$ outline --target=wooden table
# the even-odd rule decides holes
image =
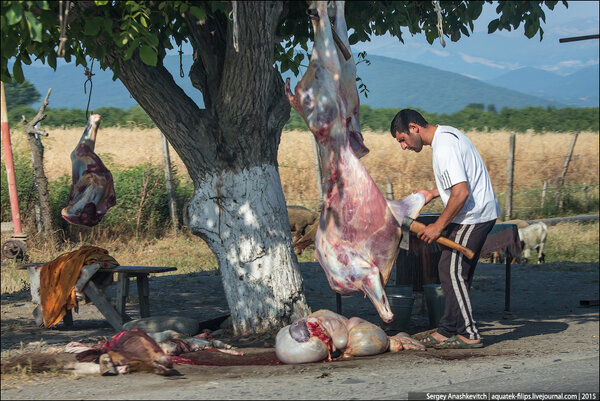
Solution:
[[[128,266],[119,266],[112,268],[100,268],[96,274],[101,273],[114,273],[118,274],[115,305],[114,307],[103,290],[98,287],[94,282],[93,277],[88,282],[82,291],[93,303],[115,330],[121,331],[125,322],[132,320],[125,312],[126,301],[129,294],[129,279],[134,276],[137,282],[140,317],[143,318],[150,316],[149,284],[148,275],[154,273],[160,273],[177,270],[176,267],[129,266]],[[67,326],[72,325],[73,320],[71,310],[68,310],[62,322]],[[24,268],[31,266],[41,265],[41,263],[31,263],[20,267]]]
[[[511,316],[510,307],[510,300],[511,296],[510,292],[511,284],[511,264],[512,258],[521,254],[521,242],[519,237],[517,224],[501,224],[494,224],[494,226],[488,235],[480,253],[482,255],[498,251],[504,251],[506,259],[505,272],[505,306],[504,311],[507,316]]]
[[[123,323],[132,320],[125,311],[126,300],[129,294],[129,279],[135,276],[137,282],[140,317],[143,318],[150,316],[149,286],[148,275],[152,273],[160,273],[177,270],[176,267],[127,266],[126,266],[118,266],[114,268],[102,268],[97,271],[100,273],[118,273],[116,298],[114,307],[103,292],[90,280],[84,289],[84,292],[90,299],[111,325],[118,331],[122,330]]]
[[[117,310],[122,316],[126,316],[125,309],[126,300],[129,292],[129,278],[134,277],[136,278],[138,292],[140,316],[143,318],[150,316],[149,287],[148,275],[152,273],[160,273],[177,270],[177,267],[160,267],[138,266],[119,266],[113,269],[100,269],[99,272],[107,272],[112,270],[118,274],[117,287],[117,292],[115,305]]]

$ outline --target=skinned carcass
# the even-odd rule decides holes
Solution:
[[[112,175],[100,159],[94,152],[96,137],[101,118],[97,113],[89,116],[88,124],[80,140],[71,154],[72,170],[72,183],[66,207],[61,212],[63,218],[70,223],[78,225],[91,226],[98,224],[110,207],[116,204],[113,179]]]
[[[399,333],[392,337],[388,337],[382,328],[358,317],[347,318],[328,310],[320,310],[304,318],[298,319],[291,324],[281,329],[276,336],[276,354],[279,360],[287,364],[297,364],[321,361],[325,359],[331,361],[333,352],[340,351],[340,358],[375,355],[389,351],[396,352],[403,350],[426,350],[422,344],[405,333]]]
[[[358,128],[358,96],[353,96],[356,91],[354,62],[352,58],[345,60],[339,55],[335,46],[326,1],[311,2],[309,9],[315,35],[312,53],[308,69],[295,88],[295,94],[291,92],[288,79],[286,83],[286,93],[291,104],[304,119],[315,138],[320,150],[324,183],[324,199],[318,229],[315,240],[315,255],[325,272],[331,288],[343,296],[362,290],[375,306],[383,321],[390,322],[393,318],[384,288],[389,279],[397,255],[401,233],[398,222],[405,216],[416,218],[425,202],[423,194],[414,194],[399,201],[386,200],[360,161],[354,149],[365,149]],[[344,18],[344,2],[337,1],[335,5],[335,28],[343,43],[348,46],[346,26]],[[358,155],[367,152],[359,151]]]

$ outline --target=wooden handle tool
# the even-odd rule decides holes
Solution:
[[[470,260],[474,257],[474,252],[468,248],[465,247],[445,237],[440,237],[435,241],[440,244],[455,250],[461,253]],[[417,233],[421,232],[426,226],[426,225],[413,219],[409,227],[410,231]]]

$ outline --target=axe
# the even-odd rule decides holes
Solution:
[[[400,243],[400,248],[405,250],[409,250],[409,238],[408,231],[411,231],[417,233],[421,232],[426,226],[424,223],[419,222],[408,216],[404,216],[402,222],[401,227],[402,231],[402,235]],[[440,237],[435,241],[440,244],[460,252],[469,259],[472,259],[474,256],[474,252],[467,248],[445,237]]]

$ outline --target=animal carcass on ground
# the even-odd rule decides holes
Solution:
[[[412,338],[406,333],[402,332],[392,337],[388,337],[380,327],[358,317],[349,318],[324,309],[315,312],[305,318],[298,319],[291,324],[282,328],[277,334],[275,348],[278,359],[287,364],[293,364],[314,362],[326,359],[330,361],[334,358],[331,354],[337,354],[341,358],[375,355],[387,352],[398,352],[402,350],[425,350],[424,346],[418,341]]]
[[[522,262],[526,264],[532,250],[537,250],[538,256],[537,261],[538,265],[545,262],[545,256],[543,252],[548,233],[548,229],[546,224],[540,221],[518,230],[523,251],[522,252]]]
[[[286,80],[286,93],[291,104],[303,118],[314,135],[321,155],[324,196],[315,242],[315,255],[324,270],[331,288],[342,295],[348,295],[357,291],[363,291],[373,304],[384,322],[390,322],[393,317],[384,288],[390,277],[398,251],[401,234],[399,221],[405,216],[417,217],[425,201],[423,194],[415,194],[398,201],[389,201],[385,199],[359,158],[368,152],[359,129],[359,100],[356,85],[356,67],[350,51],[347,28],[344,16],[344,1],[336,1],[333,9],[335,32],[341,43],[348,51],[348,60],[336,46],[328,13],[328,5],[334,2],[313,1],[308,8],[314,30],[314,44],[308,68],[292,93],[289,86],[290,80]]]

